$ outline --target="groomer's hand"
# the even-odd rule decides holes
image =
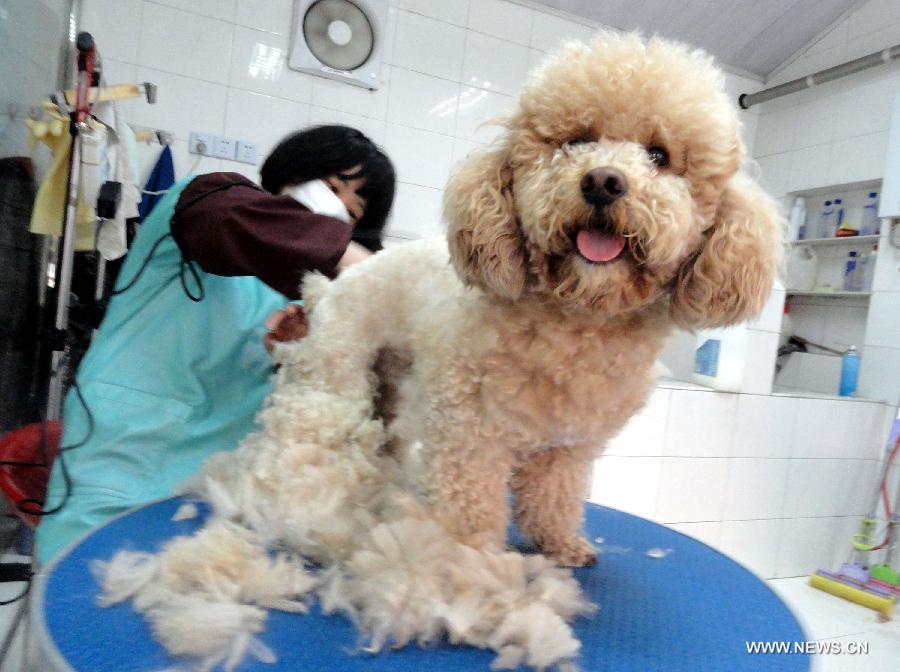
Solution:
[[[266,321],[267,332],[263,339],[264,346],[269,353],[273,352],[275,342],[288,342],[298,340],[308,335],[308,322],[301,306],[296,304],[288,304],[284,308],[273,313]]]
[[[372,255],[370,251],[358,243],[351,241],[348,245],[344,254],[338,262],[337,266],[339,270],[343,270],[349,266],[362,261]]]

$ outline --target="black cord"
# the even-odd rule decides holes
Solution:
[[[165,239],[172,236],[172,232],[170,232],[163,235],[155,241],[148,254],[141,266],[129,282],[123,287],[119,289],[115,289],[109,293],[112,296],[120,294],[132,288],[140,278],[155,255],[158,248]]]
[[[14,603],[26,597],[30,591],[31,585],[31,578],[29,577],[26,581],[26,585],[20,594],[8,600],[4,600],[0,601],[0,606],[6,606]]]
[[[59,512],[66,504],[72,493],[72,481],[65,463],[64,455],[67,451],[76,449],[86,444],[94,434],[95,422],[93,415],[84,398],[76,377],[73,380],[73,387],[80,402],[87,416],[88,422],[88,429],[83,439],[69,446],[60,446],[59,453],[56,459],[60,466],[66,489],[62,501],[55,507],[49,510],[25,508],[27,504],[43,508],[44,502],[34,498],[24,498],[16,503],[17,508],[20,512],[37,517],[49,516]],[[46,442],[42,439],[42,451],[46,451]],[[42,424],[47,423],[43,419]],[[42,457],[46,460],[46,454]]]
[[[186,259],[183,254],[180,263],[179,278],[185,295],[191,300],[195,302],[201,302],[205,297],[205,289],[193,261]],[[189,270],[195,281],[199,290],[197,295],[192,294],[188,288],[185,278],[185,269]]]

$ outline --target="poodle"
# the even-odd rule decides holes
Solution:
[[[317,389],[361,398],[363,416],[377,412],[376,400],[389,399],[384,417],[392,446],[420,442],[425,472],[421,484],[436,518],[457,538],[476,547],[502,548],[509,519],[508,489],[517,526],[547,554],[565,566],[592,564],[595,551],[579,534],[590,469],[603,447],[644,403],[654,384],[654,363],[673,327],[692,328],[724,326],[755,317],[770,292],[778,260],[779,222],[774,204],[753,182],[737,174],[744,153],[735,105],[723,91],[722,76],[705,54],[659,39],[605,35],[591,46],[570,44],[531,77],[495,146],[471,154],[452,176],[445,193],[446,239],[401,244],[355,267],[325,287],[312,280],[304,294],[311,298],[310,335],[296,347],[319,363],[304,373]],[[404,366],[378,366],[380,384],[366,373],[385,355]],[[327,417],[321,421],[340,425],[347,417]]]
[[[276,346],[280,368],[274,390],[260,414],[260,431],[247,437],[237,452],[212,457],[195,487],[212,505],[220,520],[192,540],[173,541],[158,557],[124,557],[105,568],[110,601],[136,596],[160,637],[174,637],[184,622],[184,595],[192,590],[204,599],[296,607],[297,588],[275,596],[259,576],[269,546],[300,554],[329,567],[318,593],[326,610],[344,609],[371,638],[372,648],[440,636],[498,651],[497,667],[548,666],[578,652],[567,621],[589,611],[571,575],[552,565],[581,566],[595,563],[595,551],[580,533],[592,463],[648,397],[654,385],[654,364],[671,330],[730,325],[756,316],[771,290],[780,254],[780,222],[775,203],[738,170],[744,153],[737,112],[709,55],[663,39],[603,33],[590,45],[569,43],[532,74],[494,144],[470,155],[454,173],[445,192],[446,237],[394,246],[342,272],[335,281],[309,275],[303,283],[310,333],[300,342]],[[505,552],[506,528],[512,517],[548,558]],[[229,609],[228,623],[248,637],[261,629],[259,609]],[[165,640],[171,649],[212,655],[221,637],[201,651],[196,641]],[[278,585],[312,585],[300,571]]]

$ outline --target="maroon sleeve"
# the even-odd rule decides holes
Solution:
[[[274,289],[291,298],[298,298],[300,280],[306,271],[317,270],[333,278],[337,273],[337,263],[343,255],[351,238],[352,226],[337,219],[313,213],[290,196],[277,196],[263,190],[248,179],[238,173],[213,173],[198,177],[189,183],[180,196],[171,223],[171,231],[183,254],[208,273],[226,276],[255,276]]]

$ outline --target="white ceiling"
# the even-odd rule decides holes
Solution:
[[[853,6],[861,4],[861,0],[540,0],[542,4],[618,29],[640,29],[646,34],[656,34],[684,41],[703,48],[714,55],[724,64],[764,78]]]

